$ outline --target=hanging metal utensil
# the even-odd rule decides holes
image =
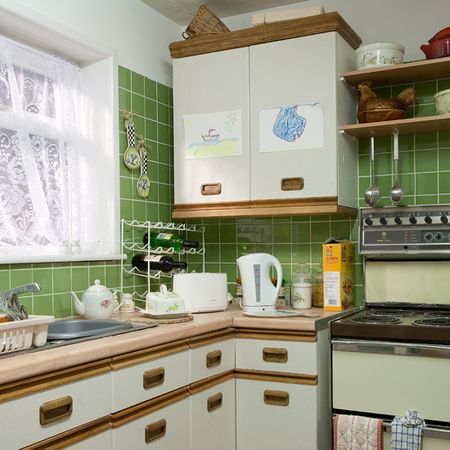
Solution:
[[[396,128],[393,133],[394,141],[394,160],[393,173],[394,181],[392,189],[391,187],[390,198],[394,205],[400,202],[404,194],[403,190],[399,183],[398,174],[399,153],[399,149],[398,138],[399,132]]]
[[[139,142],[139,148],[141,163],[141,173],[139,178],[137,182],[137,195],[143,198],[147,198],[150,192],[150,180],[147,174],[147,151],[145,147],[145,141],[143,136],[138,136]]]
[[[372,134],[371,139],[371,147],[370,170],[371,174],[370,178],[371,186],[366,190],[365,195],[365,201],[368,206],[372,207],[376,207],[377,204],[380,197],[380,190],[376,184],[375,177],[375,150],[374,137]]]
[[[135,132],[135,127],[134,123],[132,119],[132,113],[125,111],[123,113],[125,121],[125,128],[127,136],[127,148],[124,154],[124,162],[126,166],[131,170],[137,169],[141,163],[141,159],[140,152],[136,149]]]

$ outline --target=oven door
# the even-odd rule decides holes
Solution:
[[[366,415],[374,414],[384,416],[403,415],[408,409],[417,411],[427,421],[442,422],[450,427],[450,345],[417,344],[377,341],[332,339],[332,392],[333,410],[349,411]]]
[[[422,446],[421,450],[448,450],[450,447],[450,428],[443,428],[431,427],[427,426],[423,429],[422,442]],[[383,435],[384,439],[384,450],[391,450],[391,440],[390,425],[385,426],[385,431]]]

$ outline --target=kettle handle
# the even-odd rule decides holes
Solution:
[[[278,295],[278,293],[281,287],[282,281],[282,268],[281,264],[279,260],[273,256],[272,255],[271,261],[276,270],[277,274],[277,284],[275,288],[276,292],[276,295]]]

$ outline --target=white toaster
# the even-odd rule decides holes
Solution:
[[[192,313],[221,311],[227,309],[228,305],[227,280],[227,273],[182,273],[173,275],[173,292],[178,294],[184,300],[186,310]]]

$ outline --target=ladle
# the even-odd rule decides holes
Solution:
[[[402,188],[399,184],[398,175],[399,149],[398,138],[399,133],[396,128],[393,133],[394,141],[394,168],[393,166],[394,183],[390,193],[390,198],[393,204],[398,204],[402,198],[404,193]]]
[[[370,179],[371,185],[365,192],[365,201],[368,206],[372,207],[376,207],[377,204],[380,197],[380,190],[376,184],[375,177],[375,150],[374,137],[372,134],[371,139],[371,152],[370,167],[371,175]]]

